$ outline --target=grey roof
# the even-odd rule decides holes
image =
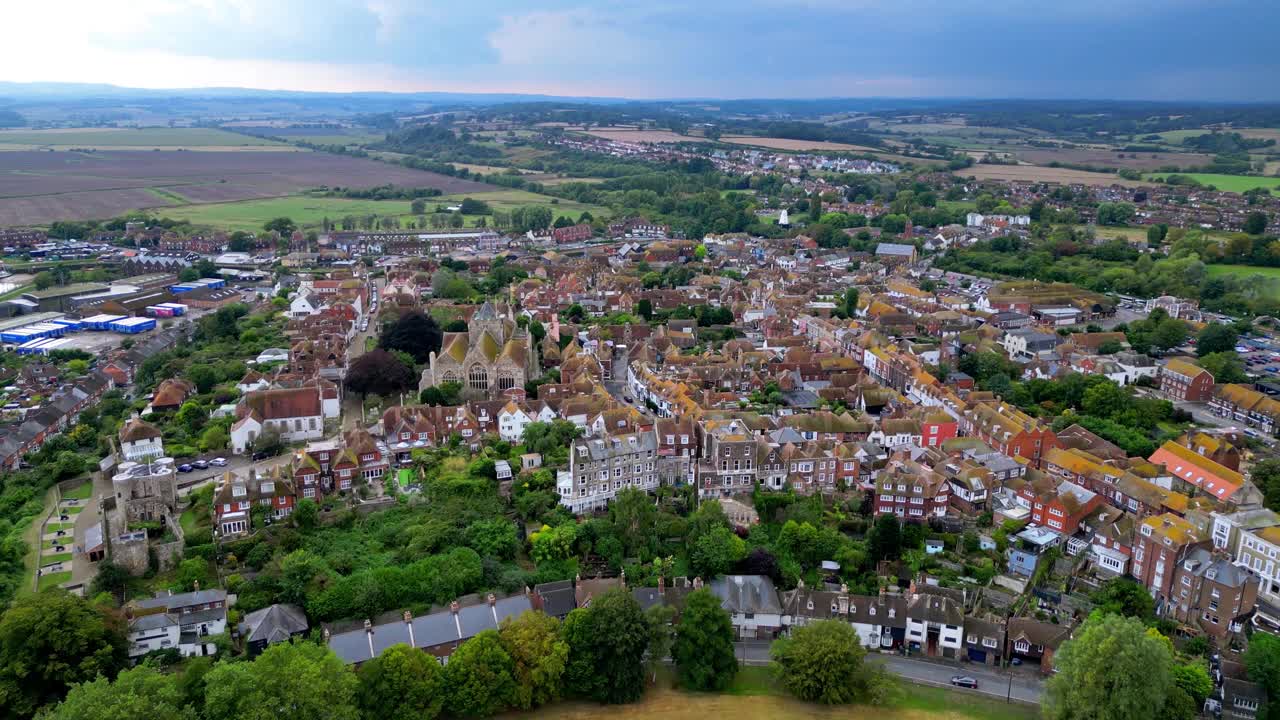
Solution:
[[[622,455],[657,450],[657,440],[655,434],[651,432],[610,436],[612,437],[575,441],[572,452],[576,455],[579,447],[587,447],[589,459],[593,461],[603,460]],[[632,438],[636,439],[634,445],[630,442]]]
[[[1203,547],[1197,547],[1190,551],[1184,561],[1184,566],[1191,566],[1196,575],[1203,575],[1206,579],[1228,587],[1240,588],[1252,577],[1243,569],[1229,561],[1224,557],[1216,557]]]
[[[225,590],[215,588],[183,593],[162,595],[138,601],[134,604],[139,608],[144,609],[164,608],[169,609],[216,602],[225,602],[227,595]]]
[[[165,612],[154,613],[134,618],[129,621],[129,630],[132,632],[138,632],[157,629],[178,624],[177,618]]]
[[[915,620],[923,620],[930,623],[957,626],[963,625],[964,615],[962,606],[945,595],[929,593],[927,590],[912,596],[908,604],[907,615]]]
[[[460,643],[485,630],[496,630],[502,620],[519,615],[534,608],[528,596],[521,594],[495,600],[494,605],[484,602],[459,608],[456,613],[450,608],[419,617],[411,617],[408,623],[401,619],[330,635],[328,646],[346,663],[357,663],[369,660],[395,644],[405,644],[418,648],[427,648]]]
[[[576,600],[574,586],[571,580],[560,581],[540,584],[534,587],[534,591],[541,599],[544,612],[550,616],[563,617],[576,608]]]
[[[904,255],[909,256],[915,252],[916,248],[912,245],[882,242],[877,245],[875,255]]]
[[[782,610],[780,599],[773,583],[768,577],[757,575],[730,575],[717,578],[708,584],[709,589],[720,599],[724,609],[732,613],[748,613],[781,614]]]
[[[275,604],[246,615],[240,625],[239,630],[246,642],[254,642],[265,641],[269,643],[280,642],[297,633],[305,632],[309,627],[306,617],[301,608],[287,604]]]

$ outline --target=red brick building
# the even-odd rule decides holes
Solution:
[[[945,412],[941,411],[935,411],[926,415],[921,423],[920,443],[922,447],[935,447],[940,446],[948,440],[953,439],[958,436],[959,424],[957,420]]]
[[[1157,602],[1170,597],[1177,566],[1192,549],[1202,544],[1206,540],[1191,522],[1170,513],[1161,515],[1148,517],[1139,524],[1135,542],[1131,574],[1150,591]]]
[[[1172,399],[1193,402],[1206,402],[1213,398],[1214,377],[1206,370],[1188,361],[1175,358],[1171,360],[1159,370],[1160,391]]]
[[[556,244],[562,244],[576,242],[582,242],[590,240],[594,235],[591,225],[587,223],[581,223],[571,226],[556,228],[552,231],[552,235]]]
[[[1008,403],[999,400],[974,402],[963,413],[959,426],[963,434],[979,438],[996,450],[1008,456],[1026,458],[1035,468],[1041,469],[1044,456],[1051,448],[1061,447],[1061,443],[1050,427]]]
[[[942,475],[920,464],[895,458],[876,480],[875,507],[877,514],[893,514],[905,521],[926,522],[929,517],[940,517],[946,515],[950,499],[950,485]]]
[[[1048,528],[1066,535],[1074,534],[1082,521],[1102,504],[1103,499],[1100,495],[1070,481],[1060,481],[1051,477],[1045,477],[1034,483],[1028,483],[1019,490],[1019,495],[1029,503],[1032,509],[1031,520],[1032,524]]]

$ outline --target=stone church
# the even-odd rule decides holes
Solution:
[[[500,310],[487,300],[471,317],[466,332],[444,332],[441,351],[430,355],[428,368],[424,370],[419,389],[450,382],[461,383],[466,398],[494,398],[513,388],[523,388],[526,381],[537,376],[537,360],[527,330],[517,326],[513,311],[505,304]]]

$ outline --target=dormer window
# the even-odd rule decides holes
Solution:
[[[263,482],[261,486],[261,491],[264,493],[274,493],[274,482]]]
[[[234,485],[232,488],[232,493],[234,497],[242,497],[247,495],[247,490],[245,486],[241,485]]]

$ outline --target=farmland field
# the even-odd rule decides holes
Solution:
[[[1016,151],[1016,155],[1022,160],[1036,165],[1047,165],[1054,162],[1103,167],[1132,168],[1142,170],[1151,170],[1166,166],[1187,167],[1195,167],[1207,165],[1213,159],[1209,155],[1190,153],[1134,153],[1109,150],[1080,148],[1068,149],[1048,149],[1033,148]],[[1125,157],[1116,157],[1122,153]]]
[[[136,209],[167,208],[186,203],[216,203],[289,196],[317,186],[371,187],[388,183],[406,187],[432,187],[447,193],[483,193],[497,188],[481,183],[357,158],[313,152],[248,152],[123,151],[119,152],[0,152],[0,225],[33,225],[59,220],[103,219]]]
[[[1280,268],[1237,265],[1210,264],[1206,266],[1209,277],[1228,275],[1233,275],[1243,280],[1250,279],[1256,279],[1256,284],[1263,289],[1267,296],[1280,299]]]
[[[727,136],[721,138],[721,142],[739,145],[746,145],[781,150],[802,152],[807,151],[861,152],[877,152],[876,148],[867,146],[835,142],[747,136]]]
[[[1249,176],[1201,173],[1180,174],[1193,179],[1204,185],[1214,185],[1218,190],[1241,193],[1254,188],[1270,188],[1274,194],[1280,186],[1280,178],[1271,177]],[[1151,179],[1164,177],[1168,174],[1152,174],[1145,177]]]
[[[1150,184],[1137,181],[1129,181],[1108,173],[1097,173],[1071,169],[1021,165],[976,165],[956,171],[957,175],[982,179],[1012,180],[1030,182],[1054,182],[1068,184],[1074,183],[1104,186],[1114,184],[1125,186],[1142,186]]]
[[[1274,128],[1239,128],[1231,131],[1238,133],[1247,138],[1270,139],[1276,140],[1280,145],[1280,129]]]
[[[167,207],[161,212],[164,216],[228,230],[258,230],[270,219],[287,216],[303,227],[319,227],[326,217],[335,222],[347,215],[357,217],[375,215],[382,217],[398,217],[404,220],[413,219],[409,200],[362,200],[320,196],[296,195],[288,197]],[[457,204],[468,196],[487,201],[494,210],[509,211],[517,207],[547,204],[555,213],[568,215],[575,219],[585,210],[597,215],[608,211],[602,207],[582,204],[519,190],[496,189],[488,192],[474,192],[425,199],[429,214],[437,204]],[[468,226],[473,226],[481,216],[469,216],[465,218]]]
[[[40,149],[66,150],[75,148],[80,149],[126,150],[179,149],[223,152],[240,148],[249,148],[256,151],[277,150],[292,151],[294,147],[273,141],[212,128],[153,128],[98,128],[0,131],[0,150],[14,151]]]
[[[593,129],[584,133],[594,137],[623,142],[670,143],[691,142],[706,142],[704,138],[680,135],[668,130],[641,130],[613,128],[609,129]]]

